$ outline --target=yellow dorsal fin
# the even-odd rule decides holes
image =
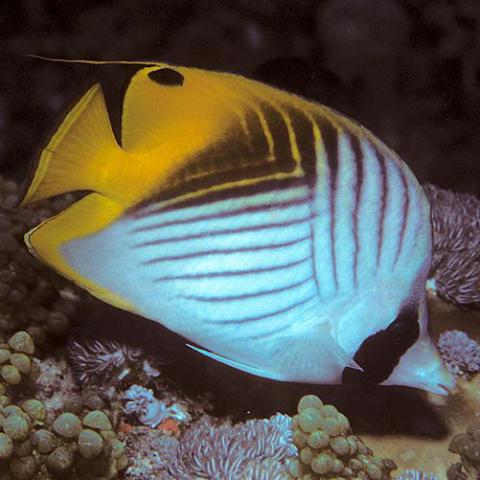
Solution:
[[[110,123],[103,95],[100,84],[94,84],[67,115],[63,122],[42,151],[34,172],[33,177],[21,204],[22,205],[66,192],[78,190],[90,190],[102,193],[109,193],[106,178],[112,174],[112,166],[125,154],[116,142]]]

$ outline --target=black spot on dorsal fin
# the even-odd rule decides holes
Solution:
[[[347,367],[344,371],[342,379],[343,383],[380,383],[388,378],[404,353],[413,345],[418,338],[420,333],[418,319],[418,305],[405,305],[401,310],[395,321],[386,328],[365,339],[354,356],[354,360],[365,370],[362,372]]]
[[[179,86],[183,85],[184,79],[182,74],[172,69],[168,68],[162,68],[148,73],[148,77],[152,80],[161,85],[170,86]]]

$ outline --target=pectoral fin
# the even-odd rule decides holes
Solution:
[[[278,366],[279,371],[285,373],[285,379],[310,383],[330,384],[341,383],[341,376],[344,368],[349,367],[357,370],[364,371],[354,360],[338,343],[327,329],[322,327],[320,333],[317,328],[316,334],[305,334],[300,337],[286,338],[282,341],[277,342]]]
[[[207,357],[229,366],[253,375],[269,378],[280,380],[282,379],[274,376],[271,372],[247,365],[243,363],[235,361],[214,353],[201,348],[190,344],[185,344],[190,348],[195,351]]]

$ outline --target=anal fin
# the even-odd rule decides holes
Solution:
[[[97,193],[91,193],[51,218],[47,219],[25,234],[25,242],[30,252],[60,274],[71,280],[100,299],[114,306],[130,311],[134,311],[134,307],[122,298],[84,277],[70,265],[62,250],[62,246],[73,240],[96,233],[105,228],[122,214],[122,207],[115,202]]]

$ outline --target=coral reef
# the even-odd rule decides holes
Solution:
[[[351,428],[348,419],[332,405],[325,405],[316,395],[307,395],[302,398],[297,406],[298,414],[292,418],[293,441],[299,452],[299,459],[291,462],[289,466],[289,472],[294,478],[311,479],[337,478],[341,477],[348,478],[352,477],[375,480],[383,480],[391,478],[391,471],[397,468],[395,463],[389,459],[382,459],[373,455],[372,451],[365,445],[361,439],[351,434]]]
[[[191,418],[187,411],[178,403],[168,407],[165,402],[155,398],[153,391],[142,386],[138,385],[133,385],[123,393],[123,400],[126,401],[124,408],[125,413],[132,414],[143,424],[153,428],[157,427],[160,423],[169,418],[173,418],[181,422],[188,422]]]
[[[430,281],[429,286],[444,300],[466,308],[480,308],[480,259],[479,255],[480,247],[480,201],[472,195],[452,192],[428,184],[424,187],[431,204],[431,213],[433,229],[433,255],[431,273],[434,282]]]
[[[224,425],[216,427],[207,421],[203,421],[188,430],[180,440],[175,461],[169,468],[170,475],[179,480],[189,480],[196,477],[209,478],[232,478],[256,480],[267,478],[269,473],[275,474],[272,478],[279,479],[289,479],[286,465],[289,459],[294,456],[296,452],[292,443],[291,420],[289,416],[278,414],[267,420],[250,420],[242,424],[231,426]]]
[[[460,480],[463,476],[471,480],[477,480],[478,476],[480,473],[480,423],[476,423],[468,427],[466,433],[461,433],[454,436],[451,440],[449,446],[449,451],[459,455],[461,460],[460,464],[453,464],[448,471],[449,479]]]
[[[437,345],[442,357],[443,361],[450,373],[457,376],[480,371],[480,345],[474,340],[469,337],[465,332],[457,330],[449,330],[442,333],[439,338]]]

